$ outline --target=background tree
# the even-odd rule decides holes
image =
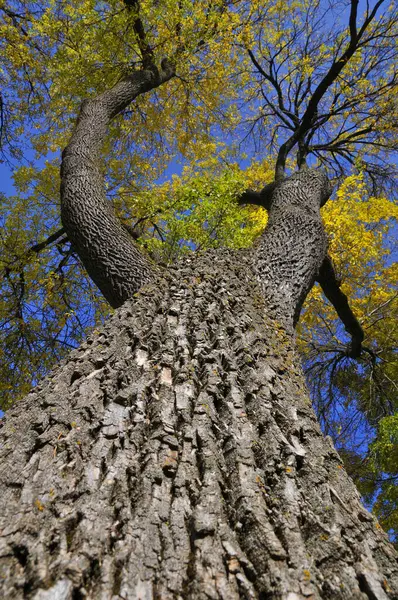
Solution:
[[[106,133],[104,127],[109,119],[109,118],[113,116],[116,109],[122,108],[129,98],[133,98],[135,94],[148,89],[148,87],[158,86],[164,79],[168,79],[170,77],[175,78],[174,69],[177,69],[175,73],[178,73],[178,67],[181,66],[178,59],[180,59],[182,54],[187,51],[187,44],[182,41],[182,24],[186,22],[191,23],[190,19],[187,17],[192,17],[188,9],[188,15],[184,15],[184,16],[177,14],[177,21],[175,22],[174,41],[176,44],[173,52],[169,53],[169,55],[175,57],[175,62],[164,63],[162,68],[159,71],[159,66],[155,67],[152,45],[145,31],[149,31],[145,18],[147,14],[145,11],[146,5],[141,5],[139,16],[134,8],[130,14],[131,18],[131,25],[133,33],[135,34],[139,52],[144,67],[144,71],[140,72],[141,74],[136,74],[122,78],[111,91],[106,91],[95,99],[86,103],[82,110],[79,124],[72,139],[72,144],[69,145],[67,151],[64,156],[64,175],[63,179],[64,191],[64,215],[64,219],[67,223],[70,218],[71,213],[76,205],[76,193],[81,193],[81,199],[88,203],[86,208],[90,209],[90,202],[92,202],[91,206],[98,206],[98,199],[103,206],[102,210],[99,225],[103,222],[106,214],[106,218],[111,222],[114,229],[114,233],[109,242],[105,244],[103,236],[101,238],[101,243],[98,245],[98,239],[86,235],[82,235],[80,225],[77,229],[73,221],[69,222],[67,227],[69,237],[71,237],[74,243],[74,249],[78,251],[94,277],[102,288],[104,292],[113,304],[117,305],[125,298],[130,296],[133,290],[136,289],[137,283],[137,278],[144,277],[144,282],[148,278],[152,267],[146,258],[142,258],[142,257],[133,246],[131,237],[126,237],[125,229],[120,226],[117,220],[115,220],[106,203],[103,199],[102,192],[98,185],[100,172],[98,171],[98,167],[93,162],[93,152],[99,152],[100,148],[101,137]],[[227,56],[230,61],[232,56],[232,65],[235,64],[241,69],[244,64],[244,58],[240,58],[238,62],[234,58],[234,52],[228,54],[230,48],[239,47],[249,47],[249,57],[253,62],[253,50],[248,46],[250,46],[249,42],[256,39],[255,29],[248,29],[242,26],[242,22],[246,25],[252,22],[250,18],[254,16],[258,6],[254,6],[254,11],[249,13],[246,6],[242,3],[241,7],[241,13],[237,13],[235,9],[231,12],[226,4],[222,3],[213,14],[211,10],[205,10],[204,13],[199,11],[197,15],[199,22],[202,26],[201,35],[194,40],[194,45],[189,47],[190,52],[189,56],[199,57],[199,61],[202,66],[204,60],[207,56],[207,46],[213,46],[212,50],[228,49]],[[115,256],[121,255],[123,266],[125,258],[131,254],[130,261],[129,260],[130,269],[124,272],[126,275],[119,284],[112,280],[109,269],[108,271],[108,276],[104,278],[104,271],[97,267],[107,261],[105,256],[111,246],[116,240],[117,242],[114,246],[113,255],[111,260],[108,264],[108,266],[111,270],[115,265]],[[275,590],[277,589],[282,590],[293,589],[293,587],[298,585],[306,587],[305,581],[312,578],[309,575],[310,571],[305,568],[299,577],[296,571],[295,574],[286,579],[286,572],[282,577],[283,581],[280,585],[275,583],[274,581],[260,582],[260,587],[256,588],[257,592],[261,589]],[[368,568],[365,568],[365,571],[361,570],[361,572],[358,576],[355,583],[362,591],[367,590],[373,595],[388,592],[388,586],[386,587],[380,578],[376,577],[376,580],[371,576]],[[293,143],[298,144],[300,149],[298,163],[302,167],[305,156],[311,151],[311,148],[303,146],[302,137],[308,133],[305,124],[306,113],[308,108],[303,113],[302,121],[303,125],[296,127],[293,132],[293,136],[295,136]],[[183,194],[180,196],[185,196],[185,200],[189,197],[189,193],[193,194],[194,196],[199,194],[201,199],[210,195],[211,200],[211,190],[207,189],[204,181],[197,177],[193,187],[191,184],[191,190],[185,189]],[[277,161],[277,186],[281,185],[281,169],[283,170],[285,158],[284,154],[286,150],[292,142],[288,140],[282,143],[282,148]],[[351,6],[351,12],[349,18],[350,25],[349,32],[350,37],[349,48],[354,44],[353,39],[355,38],[356,6],[353,2]],[[236,192],[243,189],[242,180],[243,179],[236,176],[234,177],[233,172],[229,176],[231,187],[228,189],[232,190],[232,196],[234,188]],[[209,224],[204,228],[208,230],[208,237],[209,243],[220,243],[215,232],[217,232],[217,226],[213,226],[213,222]],[[15,549],[14,555],[19,561],[22,566],[25,559],[23,557],[27,552],[30,553],[29,544],[22,550],[18,544],[14,545]],[[162,466],[164,473],[169,471],[174,473],[173,460],[177,458],[174,455],[167,458],[166,462]],[[209,143],[209,137],[207,140],[202,138],[199,148],[194,151],[199,154],[202,151],[210,148]],[[316,588],[321,590],[320,585],[325,593],[326,587],[321,582],[323,575],[320,577],[318,572],[314,577],[315,586],[319,586]],[[270,6],[270,16],[277,14],[279,20],[281,16],[281,7],[277,6]],[[368,15],[365,19],[364,24],[368,23],[363,31],[362,25],[360,29],[361,36],[368,26],[372,25],[373,17],[368,19],[367,17],[371,17],[371,13],[369,10]],[[151,14],[151,23],[153,23],[152,19],[155,18],[156,23],[156,16],[158,13],[159,19],[159,23],[166,23],[165,15],[155,12]],[[140,269],[135,272],[135,276],[131,277],[131,264],[135,262],[137,266],[145,264],[144,269]],[[338,71],[337,76],[341,71],[336,66],[336,60],[338,64],[341,61],[336,59],[332,61],[329,71]],[[92,119],[92,125],[88,128],[91,137],[87,138],[85,126],[85,119]],[[79,581],[77,589],[81,589],[81,576],[85,577],[84,573],[88,573],[85,567],[78,576],[76,572],[76,576]],[[81,218],[90,214],[89,210],[83,212],[78,210],[76,213],[76,218],[81,221]],[[319,84],[315,89],[314,93],[311,97],[311,89],[309,88],[308,92],[309,96],[308,105],[309,106],[314,95],[319,94]],[[146,120],[149,114],[153,118],[153,107],[149,101],[149,105],[144,107],[145,111],[147,111]],[[188,147],[192,145],[192,133],[195,133],[195,130],[189,132],[191,135],[191,139],[187,143],[188,149],[186,149],[187,153],[193,155],[193,149]],[[259,570],[264,569],[265,563],[260,559],[259,565],[257,563],[255,569]],[[33,580],[28,584],[34,586],[26,589],[32,589],[36,586],[42,587],[43,580],[39,583],[34,583]],[[81,374],[78,368],[76,374],[72,373],[71,375],[72,379],[80,379]],[[43,507],[40,500],[35,505],[38,512],[42,512]],[[161,237],[161,228],[156,222],[152,224],[153,229],[158,228],[159,237]],[[291,545],[291,541],[286,542],[288,549],[288,554],[291,555],[293,546]],[[79,131],[83,131],[84,135],[84,145],[79,140]],[[158,29],[155,28],[150,31],[159,35],[162,30],[159,24]],[[247,209],[246,216],[249,222],[253,212],[249,209]],[[168,379],[168,370],[167,367],[165,372],[163,369],[161,377]],[[384,202],[380,204],[386,211],[388,216],[388,203]],[[96,246],[97,253],[94,261],[91,253],[95,246]],[[192,45],[192,40],[190,35],[192,32],[188,26],[188,36],[187,38]],[[200,530],[205,532],[205,537],[213,531],[205,528]],[[221,178],[219,185],[219,189],[222,190],[223,182],[225,190],[225,183]],[[370,167],[366,170],[373,176],[373,180],[377,181]],[[152,218],[156,217],[160,219],[157,207]],[[92,218],[85,224],[91,227],[94,222]],[[124,238],[125,251],[121,252],[120,249]],[[263,238],[262,245],[267,247],[267,238]],[[350,61],[355,52],[358,48],[355,48],[350,56],[347,55]],[[235,279],[230,269],[227,274],[231,275],[231,282]],[[76,178],[76,168],[80,169],[80,174],[78,178]],[[226,15],[225,24],[225,29],[223,29],[223,22],[222,17]],[[137,356],[138,363],[143,360],[142,355]],[[112,133],[116,132],[120,134],[120,127],[117,127]],[[195,101],[193,103],[193,113],[197,108]],[[179,11],[188,8],[180,5],[179,5]],[[293,448],[295,447],[294,436],[291,443]],[[199,82],[196,79],[194,88],[196,89]],[[209,38],[206,43],[205,34],[209,34]],[[222,222],[223,219],[218,214],[218,221]],[[70,592],[71,582],[66,584]],[[330,585],[331,578],[329,575],[327,585]],[[259,444],[264,446],[264,440],[260,440]],[[159,90],[167,89],[166,86],[161,86]],[[147,237],[150,232],[150,228],[145,232]],[[194,370],[198,366],[195,364],[191,365]],[[157,37],[158,46],[163,46],[162,45]],[[72,189],[73,193],[72,194],[68,193],[68,189]],[[58,501],[54,501],[53,506],[55,510],[55,507]],[[119,170],[119,177],[120,175],[120,164],[116,166]],[[100,549],[101,543],[96,550],[101,553]],[[108,399],[113,397],[111,393],[108,394]],[[287,467],[286,472],[290,473],[290,467]],[[98,350],[97,346],[95,349],[93,357]],[[73,365],[73,361],[69,364],[68,369]],[[178,187],[178,183],[174,182],[174,187]],[[246,585],[250,588],[249,584],[247,582],[241,585]],[[254,23],[259,23],[259,20],[254,19]],[[229,40],[230,45],[227,44],[228,36],[230,36]],[[127,99],[120,101],[121,96]],[[61,587],[65,582],[60,580]],[[116,99],[117,101],[115,105],[115,89],[116,91]],[[59,240],[63,234],[63,233],[59,233]],[[270,309],[269,298],[268,300],[268,309]],[[164,113],[161,118],[164,118],[167,113]],[[65,208],[65,198],[66,200],[66,204],[70,204]],[[297,524],[292,528],[297,530]],[[346,592],[341,592],[343,598]],[[87,244],[87,238],[88,238],[91,243]],[[168,35],[170,35],[170,26],[168,30]],[[195,219],[193,219],[191,223],[195,224]],[[299,452],[292,453],[299,456]],[[337,491],[337,498],[341,497]],[[250,295],[252,294],[246,290],[247,294]],[[373,352],[368,352],[371,357]],[[262,527],[265,526],[265,522],[263,521]],[[389,14],[385,19],[389,20]],[[198,20],[194,25],[198,26]],[[36,251],[30,252],[30,256]],[[344,356],[346,355],[346,351],[344,348]],[[330,85],[334,82],[332,81],[328,83]],[[354,145],[354,150],[349,150],[353,153],[355,149]],[[80,187],[83,185],[87,186],[84,188]],[[159,382],[165,384],[167,381]],[[224,68],[227,61],[224,61]],[[113,379],[110,376],[109,382]],[[188,84],[185,80],[183,84]],[[300,121],[300,116],[296,118]],[[228,214],[228,210],[223,212]],[[230,216],[235,213],[230,212]],[[248,264],[242,259],[244,264]],[[81,391],[82,397],[85,395]],[[72,423],[77,423],[73,419]],[[352,492],[351,497],[350,504],[352,501]],[[12,505],[9,510],[13,510]],[[55,535],[54,530],[51,535]],[[268,545],[270,540],[266,540]],[[335,566],[336,572],[339,570]],[[332,584],[333,591],[333,594],[335,591]],[[260,365],[261,360],[257,361]],[[278,116],[276,113],[272,116]],[[257,251],[257,257],[260,256]],[[215,422],[217,428],[218,427],[217,422]],[[217,43],[213,43],[215,39]],[[104,121],[100,120],[104,117]],[[177,135],[175,139],[179,139]],[[214,192],[212,196],[216,196]],[[146,198],[144,194],[142,198]],[[264,200],[264,196],[262,196],[262,200]],[[176,209],[173,213],[177,213]],[[172,247],[172,243],[168,245]],[[173,257],[169,256],[169,260]],[[118,274],[116,268],[116,276]],[[280,344],[278,350],[280,352]],[[331,492],[332,496],[335,492]],[[217,510],[214,514],[218,514]],[[346,543],[345,539],[342,543]],[[162,585],[166,585],[165,581]],[[293,23],[296,23],[293,18]],[[145,170],[145,165],[142,166]],[[280,397],[283,397],[283,392]],[[90,424],[93,425],[93,420]],[[18,483],[15,484],[18,488]],[[292,581],[296,582],[293,585]],[[122,95],[127,94],[126,97]],[[323,97],[321,95],[320,101]],[[164,354],[164,347],[163,349],[163,356]],[[286,528],[286,521],[284,525]],[[230,582],[232,586],[235,585]],[[220,100],[222,101],[225,96]],[[235,488],[238,489],[239,485]],[[246,81],[250,81],[248,78]],[[133,112],[133,118],[135,116]],[[209,201],[209,207],[211,204]],[[222,207],[220,204],[220,210]],[[217,218],[215,222],[217,224]],[[176,234],[174,231],[174,237]],[[132,285],[134,287],[128,287]],[[216,387],[219,387],[218,383]],[[283,191],[283,186],[281,188]],[[244,416],[242,412],[242,417]],[[385,591],[383,592],[383,587]]]

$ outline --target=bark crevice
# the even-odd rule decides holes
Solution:
[[[0,542],[0,587],[3,597],[42,600],[51,597],[120,598],[250,598],[362,600],[365,584],[379,598],[393,598],[398,588],[398,574],[393,550],[369,514],[366,520],[357,493],[332,445],[322,437],[308,398],[292,336],[269,313],[253,273],[250,253],[214,252],[198,257],[194,267],[186,260],[120,308],[99,333],[93,335],[8,414],[2,431],[3,453],[0,458],[0,488],[4,504]],[[39,430],[47,444],[35,446]],[[27,547],[17,558],[11,547]],[[69,385],[74,371],[82,375]]]

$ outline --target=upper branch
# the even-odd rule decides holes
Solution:
[[[260,64],[254,54],[252,50],[248,49],[248,53],[251,60],[253,64],[261,75],[263,76],[265,80],[271,83],[277,94],[279,110],[291,120],[290,124],[279,112],[279,116],[290,129],[293,129],[293,125],[298,125],[298,119],[296,115],[286,108],[284,103],[282,90],[280,84],[275,76],[271,72],[267,73]],[[264,93],[264,97],[269,104],[271,104],[267,99]]]
[[[379,7],[386,0],[379,0],[372,11],[365,20],[359,31],[357,29],[357,16],[358,0],[351,0],[351,6],[349,20],[349,27],[350,37],[345,49],[341,54],[335,58],[328,71],[321,80],[311,96],[298,126],[288,140],[281,145],[279,151],[276,164],[276,179],[280,180],[284,175],[287,156],[297,142],[303,139],[313,126],[317,113],[318,106],[327,91],[337,79],[345,66],[359,48],[364,34],[375,16]]]
[[[358,1],[360,0],[351,0],[351,8],[349,20],[350,36],[351,40],[356,40],[357,36],[357,17]]]
[[[137,38],[137,42],[140,50],[143,62],[144,68],[154,64],[154,55],[153,51],[151,47],[147,42],[145,30],[141,19],[139,15],[139,0],[123,0],[124,4],[125,4],[128,11],[133,14],[133,28]]]

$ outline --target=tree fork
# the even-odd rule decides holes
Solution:
[[[107,202],[98,161],[109,122],[136,98],[174,76],[174,68],[164,61],[158,70],[151,59],[151,49],[142,45],[145,69],[135,72],[92,100],[84,102],[70,142],[63,154],[61,199],[63,226],[89,274],[114,308],[124,303],[104,327],[77,350],[8,413],[1,432],[0,487],[4,509],[0,519],[0,591],[7,598],[75,600],[79,598],[225,598],[374,600],[398,598],[398,570],[395,551],[370,514],[360,506],[359,496],[330,440],[323,438],[309,400],[294,343],[294,328],[304,299],[325,261],[327,244],[319,209],[332,192],[325,173],[309,169],[287,178],[277,177],[264,196],[270,215],[268,227],[253,252],[212,252],[186,259],[166,273],[159,272],[143,257]],[[134,31],[146,44],[138,22]],[[350,31],[356,15],[354,0]]]

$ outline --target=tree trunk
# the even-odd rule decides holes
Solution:
[[[222,251],[185,260],[170,273],[160,275],[117,311],[101,331],[97,332],[8,413],[1,432],[0,482],[2,503],[0,553],[0,597],[41,600],[114,599],[241,598],[378,600],[398,597],[398,569],[394,550],[372,516],[360,505],[359,496],[331,442],[322,436],[309,400],[290,328],[284,329],[271,317],[262,292],[254,277],[248,253]]]

